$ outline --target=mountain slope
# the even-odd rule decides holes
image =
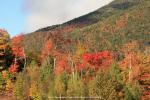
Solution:
[[[81,42],[82,40],[85,45],[90,45],[86,47],[91,47],[92,50],[97,49],[95,50],[110,49],[117,49],[123,45],[124,44],[130,41],[137,41],[142,45],[140,46],[144,46],[143,43],[146,43],[150,41],[150,32],[149,34],[150,28],[150,23],[149,25],[150,19],[149,15],[150,16],[149,12],[150,8],[150,1],[146,1],[142,2],[138,5],[128,9],[120,13],[115,14],[104,20],[97,23],[96,24],[85,27],[83,29],[76,31],[73,32],[68,35],[69,38],[73,38],[76,41],[80,40]],[[87,41],[88,40],[90,41]]]
[[[150,16],[149,12],[150,8],[150,1],[148,0],[116,0],[114,1],[108,5],[99,9],[98,10],[88,14],[72,20],[61,25],[57,25],[37,30],[37,31],[26,35],[25,38],[24,43],[26,51],[28,55],[32,56],[32,58],[38,58],[42,48],[45,41],[51,38],[56,47],[56,49],[60,50],[62,52],[68,52],[66,51],[74,52],[78,43],[80,43],[88,47],[89,51],[93,51],[97,50],[97,51],[106,49],[113,50],[117,50],[121,49],[121,46],[127,42],[135,40],[138,41],[141,46],[143,46],[143,42],[145,44],[149,43],[150,39],[150,26],[149,28],[150,24],[149,25],[150,20],[149,16]]]

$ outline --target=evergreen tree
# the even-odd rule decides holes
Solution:
[[[16,99],[19,100],[24,100],[25,98],[24,94],[23,96],[24,92],[24,87],[23,78],[23,74],[20,73],[17,78],[16,82],[15,83],[13,92]]]
[[[86,92],[85,91],[85,86],[82,80],[79,76],[78,73],[74,73],[76,74],[72,75],[68,83],[67,94],[68,97],[76,97],[74,98],[79,97],[85,97]],[[83,98],[76,98],[80,100]]]
[[[89,84],[89,96],[92,97],[96,97],[100,100],[118,100],[118,96],[116,90],[117,83],[112,79],[111,78],[110,74],[107,72],[99,72],[94,80],[91,80]]]

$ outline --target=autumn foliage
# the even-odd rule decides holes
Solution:
[[[46,41],[42,49],[41,59],[43,59],[51,55],[52,53],[53,44],[51,39],[50,39]]]
[[[19,35],[15,37],[13,37],[12,42],[12,52],[16,59],[17,58],[23,58],[24,56],[24,49],[21,43],[23,41],[23,37],[25,37],[21,34],[22,35]]]
[[[14,74],[17,72],[18,72],[19,68],[19,63],[18,62],[23,59],[25,59],[25,54],[24,49],[21,43],[23,41],[23,37],[25,37],[21,34],[22,35],[19,35],[15,37],[13,37],[12,42],[12,54],[14,57],[14,59],[10,67],[9,66],[9,71]]]
[[[56,65],[55,72],[56,75],[62,74],[64,72],[70,73],[71,71],[71,67],[69,65],[67,60],[65,59],[61,59],[63,60],[58,60]]]
[[[16,74],[18,72],[19,66],[17,63],[12,64],[9,68],[9,72],[13,74]]]
[[[148,26],[149,28],[149,4],[150,4],[149,0],[115,0],[110,4],[92,13],[72,20],[63,24],[51,26],[37,31],[27,35],[20,35],[13,37],[10,42],[8,34],[3,34],[3,30],[0,30],[0,56],[0,93],[4,91],[10,91],[15,98],[15,100],[46,100],[53,99],[50,97],[60,97],[61,100],[64,97],[87,97],[93,99],[92,97],[102,97],[95,99],[110,100],[149,100],[150,96],[150,40]],[[10,46],[10,50],[5,50],[6,46],[5,41]],[[4,51],[9,52],[6,56]]]
[[[97,69],[102,68],[100,67],[104,68],[108,66],[112,63],[112,56],[110,52],[108,51],[101,51],[103,52],[91,53],[87,53],[82,56],[83,62],[90,64],[92,66]]]

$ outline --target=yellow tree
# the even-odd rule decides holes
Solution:
[[[6,62],[5,58],[6,52],[9,44],[10,38],[8,32],[5,30],[0,29],[0,69],[2,70],[3,69],[5,65],[5,60]]]
[[[61,75],[57,75],[55,79],[55,86],[54,87],[57,95],[61,98],[63,96],[65,96],[66,87],[64,82],[63,81],[63,76]]]
[[[73,56],[72,57],[71,61],[73,64],[71,65],[74,65],[75,63],[75,68],[73,68],[75,72],[77,69],[77,64],[81,63],[83,61],[81,59],[82,55],[88,51],[87,47],[83,44],[79,42],[76,47],[76,50]],[[82,75],[82,69],[81,71],[81,77]],[[72,66],[72,67],[73,67],[74,66]],[[74,72],[73,73],[74,75]]]

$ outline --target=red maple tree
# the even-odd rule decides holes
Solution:
[[[57,61],[55,68],[55,73],[56,75],[61,74],[64,72],[70,73],[71,71],[71,66],[70,68],[68,61],[69,63],[67,55],[61,55],[61,56],[59,59],[57,56],[57,60],[56,63]]]
[[[25,54],[24,53],[24,49],[21,43],[23,40],[24,35],[22,34],[17,36],[16,36],[12,38],[12,52],[16,59],[17,58],[24,58]]]
[[[9,68],[9,72],[13,74],[16,74],[18,72],[19,64],[17,63],[13,63],[15,64],[11,64],[11,66]]]
[[[101,51],[103,52],[92,53],[88,53],[84,54],[82,58],[83,58],[84,62],[85,62],[95,67],[96,68],[98,68],[104,66],[105,67],[110,65],[112,61],[112,56],[110,52],[108,51]]]
[[[12,41],[12,54],[14,57],[14,59],[11,65],[10,66],[9,71],[14,74],[15,73],[18,71],[19,67],[18,61],[24,59],[25,59],[25,54],[24,49],[21,43],[23,40],[24,35],[23,34],[13,37],[11,43]]]

